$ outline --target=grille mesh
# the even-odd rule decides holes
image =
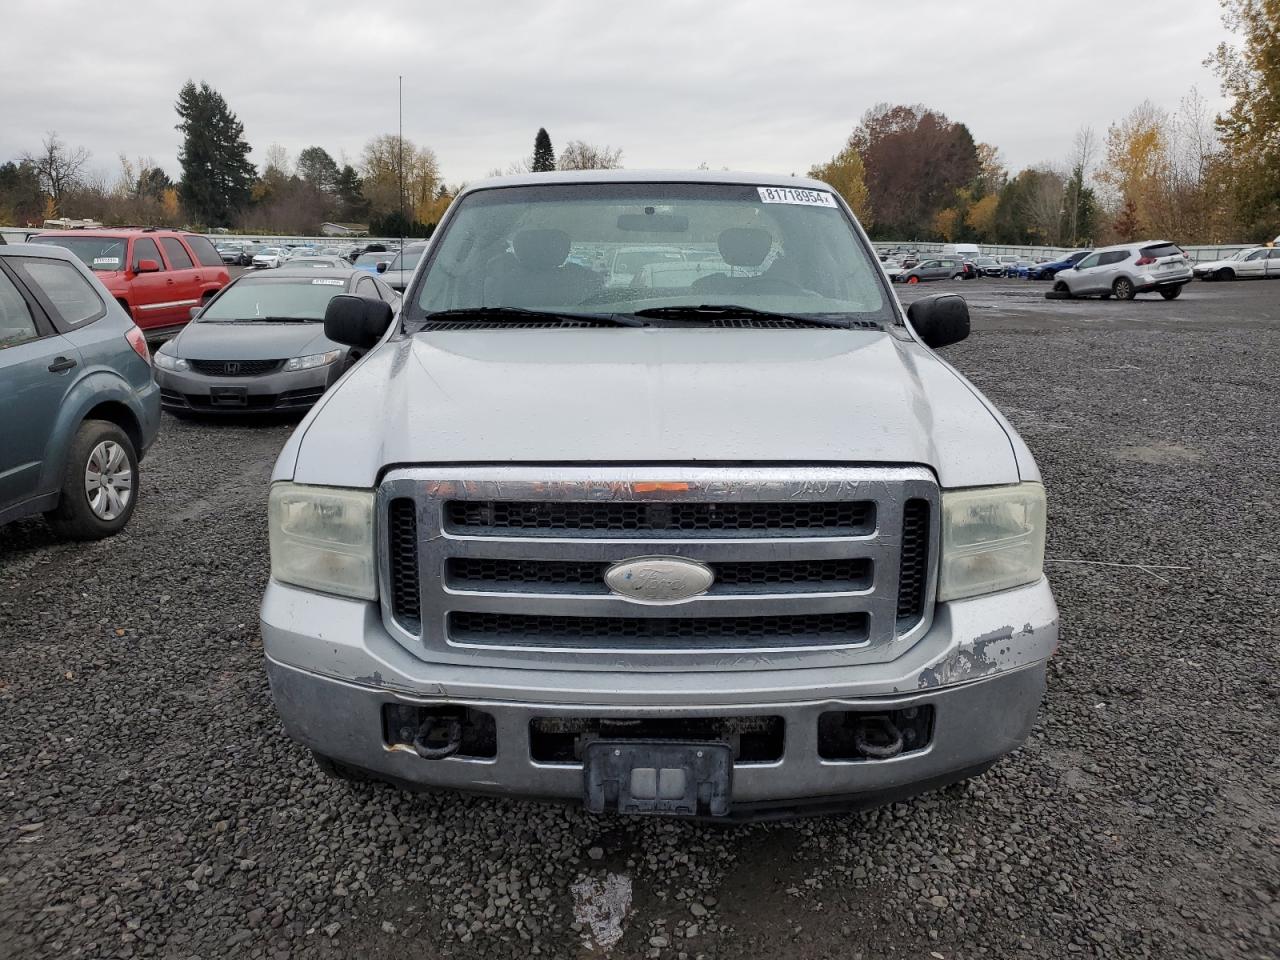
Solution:
[[[408,628],[417,630],[421,622],[419,581],[418,545],[416,507],[412,499],[398,498],[390,502],[388,517],[388,540],[390,555],[390,583],[393,615]]]
[[[910,499],[904,508],[897,615],[899,629],[916,623],[923,615],[927,581],[929,536],[929,502],[922,499]]]
[[[588,647],[599,644],[613,646],[630,641],[645,643],[673,642],[683,649],[730,646],[735,647],[769,646],[780,642],[790,646],[844,645],[861,643],[867,638],[867,615],[861,612],[826,614],[750,617],[614,618],[455,612],[449,614],[449,632],[454,641],[491,645]]]
[[[526,587],[530,589],[566,587],[587,588],[576,592],[607,593],[603,577],[610,564],[593,562],[472,558],[450,558],[447,564],[447,578],[451,586],[474,590],[496,590]],[[850,590],[864,589],[870,586],[872,567],[870,559],[841,558],[829,560],[724,562],[709,563],[717,578],[710,592],[714,594],[721,588],[761,587],[764,593],[771,589]]]
[[[763,535],[807,535],[818,529],[823,536],[862,535],[874,531],[875,505],[867,501],[753,503],[489,501],[454,501],[446,503],[445,520],[452,529],[462,531],[520,531],[526,535],[569,532],[633,535],[650,533],[695,535],[705,533],[727,532]]]
[[[283,360],[245,360],[241,361],[207,360],[188,360],[191,369],[202,374],[222,376],[255,376],[275,371],[282,365]]]

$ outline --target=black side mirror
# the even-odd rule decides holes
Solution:
[[[908,321],[924,343],[932,348],[937,349],[966,339],[970,331],[970,319],[966,300],[953,293],[926,297],[916,301],[909,306],[907,312]]]
[[[350,346],[368,349],[377,344],[388,329],[393,319],[393,311],[390,305],[383,300],[350,295],[333,296],[327,307],[324,320],[324,335],[332,341]]]
[[[378,262],[376,265],[376,272],[380,274],[384,273],[387,271],[389,264],[388,262]]]

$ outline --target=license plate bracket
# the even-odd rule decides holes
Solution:
[[[720,742],[600,740],[589,744],[584,751],[584,802],[589,811],[600,814],[611,808],[622,814],[656,814],[676,816],[725,816],[729,811],[732,793],[733,755],[729,744]]]
[[[247,387],[226,387],[212,386],[210,390],[210,403],[215,406],[245,406],[247,402]]]

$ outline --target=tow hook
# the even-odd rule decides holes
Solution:
[[[457,753],[462,744],[462,720],[457,716],[428,716],[415,732],[411,727],[406,727],[401,730],[401,735],[404,740],[409,741],[419,757],[428,760],[438,760],[447,758]]]
[[[868,715],[860,718],[854,733],[855,748],[864,755],[873,759],[889,759],[901,753],[903,749],[903,738],[901,733],[887,715]]]

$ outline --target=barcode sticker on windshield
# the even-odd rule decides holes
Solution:
[[[836,207],[837,203],[833,195],[829,192],[779,187],[759,187],[758,191],[761,202]]]
[[[326,285],[345,286],[346,281],[337,279],[332,279],[318,278],[311,281],[312,285]]]
[[[98,265],[117,264],[121,261],[118,257],[95,257],[93,260],[93,265]]]

